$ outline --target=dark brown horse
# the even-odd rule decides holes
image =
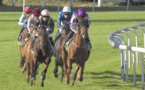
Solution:
[[[36,74],[38,68],[38,64],[41,63],[45,64],[44,65],[44,68],[42,72],[41,78],[42,80],[41,85],[43,88],[44,84],[45,77],[47,70],[47,69],[51,61],[51,57],[53,53],[51,49],[51,48],[50,44],[51,45],[49,40],[48,37],[46,30],[45,30],[46,28],[42,26],[41,25],[38,29],[37,27],[38,34],[38,38],[37,38],[35,43],[34,46],[34,53],[32,53],[30,47],[32,43],[33,36],[34,34],[31,34],[31,38],[28,41],[25,46],[26,50],[25,48],[24,56],[26,60],[26,62],[23,68],[23,70],[27,69],[27,80],[29,83],[29,77],[31,73],[31,85],[34,85],[35,84]],[[34,33],[34,31],[32,32]]]
[[[76,70],[73,77],[73,81],[72,85],[74,85],[76,78],[77,77],[79,81],[83,81],[83,73],[85,65],[85,62],[88,60],[89,56],[88,45],[86,43],[86,36],[88,35],[87,32],[87,21],[85,20],[83,20],[79,22],[76,26],[77,26],[76,29],[77,33],[75,35],[73,39],[70,43],[68,47],[68,52],[66,51],[64,47],[62,47],[62,55],[63,65],[65,73],[65,83],[68,84],[69,82],[69,77],[71,72],[72,64],[72,63],[76,63]]]
[[[55,67],[53,72],[55,77],[57,78],[58,76],[57,71],[58,73],[58,66],[60,66],[62,70],[61,73],[61,81],[62,81],[64,76],[63,65],[61,55],[61,47],[63,38],[66,39],[67,37],[67,35],[70,31],[69,23],[65,22],[63,22],[62,29],[61,37],[57,39],[57,41],[55,43],[54,49],[55,63]]]

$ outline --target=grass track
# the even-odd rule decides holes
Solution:
[[[0,89],[3,90],[57,90],[140,90],[141,86],[140,77],[138,77],[137,86],[138,87],[133,87],[131,72],[129,74],[129,83],[124,82],[120,78],[120,57],[119,50],[115,49],[112,49],[108,42],[108,35],[115,30],[134,25],[139,24],[145,20],[145,12],[141,11],[135,12],[136,11],[132,12],[121,11],[119,12],[88,12],[89,16],[90,14],[92,24],[91,24],[89,33],[92,43],[93,48],[92,49],[91,55],[89,59],[86,63],[86,66],[84,72],[84,81],[80,83],[77,79],[74,87],[72,87],[70,83],[70,85],[65,85],[64,82],[60,82],[60,76],[58,79],[54,78],[53,74],[54,62],[54,58],[52,58],[52,61],[48,69],[48,71],[46,77],[44,89],[40,87],[40,74],[42,70],[43,65],[40,65],[39,72],[37,76],[37,78],[36,85],[32,87],[25,81],[26,73],[22,74],[20,68],[18,68],[19,60],[19,49],[17,43],[17,38],[19,31],[21,27],[17,24],[19,18],[21,14],[20,12],[0,12],[0,47],[1,45],[0,54]],[[51,12],[51,15],[55,22],[55,30],[53,34],[53,38],[55,36],[57,29],[56,21],[58,12]],[[73,74],[75,68],[75,64],[74,63],[72,72]],[[137,72],[138,76],[140,75],[140,72]],[[60,73],[60,68],[59,71]]]

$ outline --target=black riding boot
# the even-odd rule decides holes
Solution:
[[[67,47],[69,43],[72,39],[72,37],[74,33],[73,31],[70,31],[68,35],[68,37],[65,44]]]
[[[91,47],[89,48],[92,48],[92,44],[91,44],[89,36],[87,35],[86,39],[86,43]]]
[[[52,37],[49,38],[49,39],[51,43],[51,44],[54,48],[54,42]]]
[[[31,45],[31,49],[33,52],[34,46],[34,44],[37,37],[35,34]]]
[[[18,36],[18,41],[21,41],[22,39],[21,33],[22,33],[25,27],[23,26],[20,31],[19,35]]]
[[[56,36],[54,40],[54,44],[55,43],[57,39],[61,36],[61,34],[58,29]]]

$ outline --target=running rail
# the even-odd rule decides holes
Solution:
[[[133,70],[133,78],[134,86],[136,86],[136,65],[137,65],[141,65],[141,76],[142,90],[144,90],[145,89],[144,86],[144,61],[145,45],[145,29],[142,27],[145,27],[145,23],[141,23],[141,24],[126,28],[125,28],[118,30],[115,31],[109,35],[108,40],[110,45],[114,48],[120,49],[121,55],[120,53],[121,67],[121,78],[127,82],[128,82],[128,68],[132,67],[130,63],[132,62]],[[144,40],[143,42],[144,46],[142,47],[138,47],[138,35],[137,31],[140,30],[144,31],[143,32],[143,40]],[[130,42],[131,42],[131,40],[129,32],[133,32],[135,36],[135,46],[132,46]],[[125,37],[123,35],[124,33],[127,37],[127,44],[125,44]],[[138,57],[139,57],[138,55],[140,55],[140,59],[140,64],[139,63]],[[132,53],[132,57],[131,59],[131,55]]]

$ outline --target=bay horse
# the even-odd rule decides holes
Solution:
[[[47,29],[43,26],[41,26],[37,28],[38,34],[37,32],[38,36],[38,37],[35,42],[34,47],[34,53],[32,53],[30,48],[32,43],[33,37],[34,35],[35,34],[34,31],[36,30],[33,30],[33,32],[34,34],[30,34],[32,35],[29,37],[31,37],[28,41],[25,46],[27,48],[25,52],[24,51],[25,56],[24,54],[26,61],[26,62],[23,68],[24,70],[27,69],[27,80],[29,83],[29,77],[31,73],[31,85],[34,85],[35,83],[36,78],[36,74],[38,67],[39,63],[43,63],[44,64],[44,68],[42,72],[41,78],[42,80],[41,85],[43,88],[44,84],[45,77],[47,70],[47,69],[51,61],[51,59],[53,52],[51,49],[51,44],[48,37],[46,30]]]
[[[19,67],[23,67],[25,61],[23,56],[22,58],[22,53],[24,49],[23,49],[22,45],[24,44],[26,36],[27,36],[28,31],[26,27],[25,27],[22,33],[21,32],[21,36],[22,38],[20,42],[17,43],[19,43],[20,55],[20,60]]]
[[[87,20],[81,20],[76,26],[76,32],[77,32],[74,37],[70,43],[68,47],[68,51],[65,50],[64,46],[61,48],[62,52],[61,52],[62,54],[63,66],[65,74],[65,83],[68,84],[69,84],[69,77],[71,72],[72,64],[72,63],[76,63],[76,68],[75,72],[73,76],[73,81],[72,86],[74,85],[76,78],[77,77],[79,81],[83,81],[83,73],[85,65],[85,63],[88,59],[90,54],[88,50],[88,46],[86,42],[86,38],[88,34],[87,31]],[[65,39],[63,43],[62,41],[63,45],[65,43]]]
[[[57,75],[58,70],[58,66],[60,66],[62,70],[61,73],[61,82],[63,79],[64,75],[63,64],[61,56],[61,52],[62,40],[67,38],[67,35],[70,31],[70,27],[68,22],[62,22],[62,29],[63,29],[61,33],[61,37],[56,40],[54,47],[54,51],[55,63],[55,67],[53,73],[54,73],[54,77],[57,78],[58,78],[58,73]]]

